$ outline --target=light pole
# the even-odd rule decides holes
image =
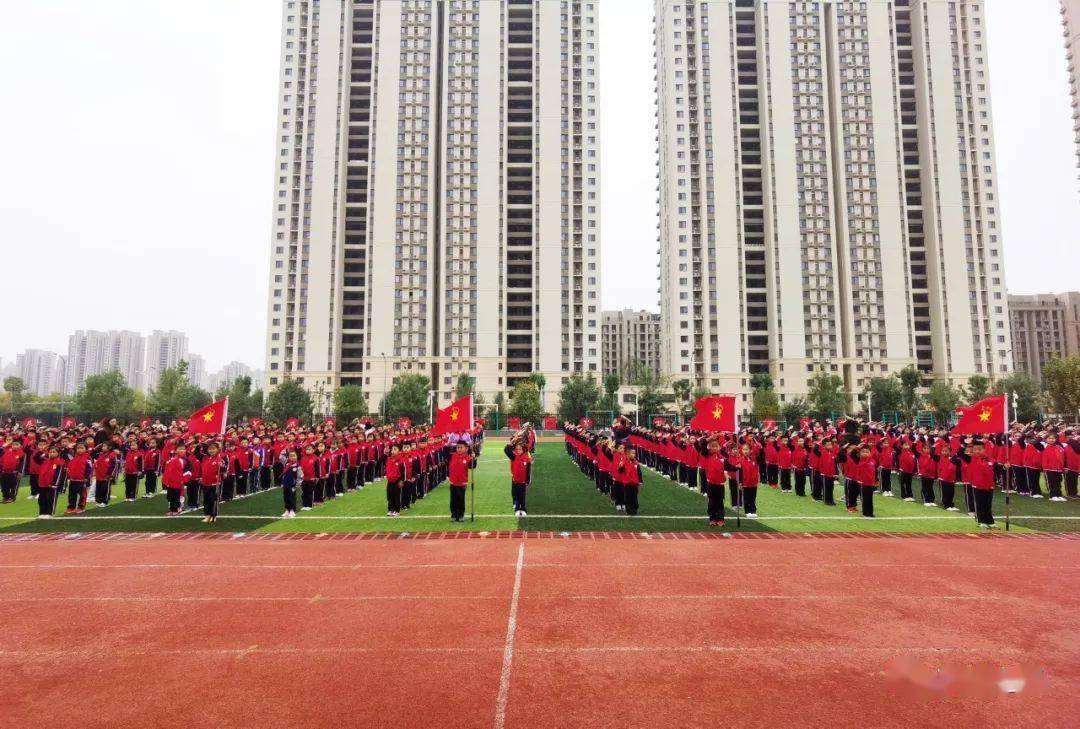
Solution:
[[[384,424],[388,421],[388,403],[387,380],[388,358],[384,351],[380,355],[383,361],[383,383],[382,387],[383,399],[383,412]]]

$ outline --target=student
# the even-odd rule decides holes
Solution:
[[[155,439],[151,439],[147,441],[145,449],[142,452],[142,469],[144,480],[144,498],[151,498],[156,494],[157,488],[158,476],[161,471],[162,465],[162,454]]]
[[[792,458],[792,467],[794,475],[794,489],[796,496],[802,497],[806,497],[806,484],[808,473],[808,466],[809,454],[805,445],[805,440],[801,437],[797,437],[793,439]]]
[[[1066,497],[1070,499],[1076,499],[1078,496],[1078,478],[1080,478],[1080,440],[1075,437],[1077,431],[1073,430],[1074,437],[1065,444],[1066,490]]]
[[[849,464],[845,467],[845,473],[850,479],[852,485],[850,490],[856,492],[848,497],[849,511],[854,512],[858,510],[853,507],[853,501],[861,498],[862,510],[862,515],[867,518],[873,518],[873,494],[878,484],[877,469],[876,463],[871,454],[871,447],[867,442],[858,445],[854,444],[848,446],[846,457]]]
[[[203,501],[204,523],[215,523],[218,516],[218,504],[222,482],[229,467],[228,458],[220,452],[220,448],[216,442],[210,442],[207,447],[207,454],[202,460],[199,467]]]
[[[822,500],[825,505],[835,506],[834,482],[838,472],[837,462],[838,454],[837,446],[833,438],[826,438],[818,450],[817,464],[821,487]]]
[[[758,464],[752,454],[750,445],[745,443],[741,446],[741,458],[739,462],[739,481],[742,493],[745,516],[749,518],[757,518],[756,507],[757,490],[760,482],[760,472]]]
[[[996,528],[992,512],[992,504],[994,489],[994,476],[992,464],[986,458],[982,441],[974,440],[970,447],[961,453],[964,472],[964,481],[971,485],[974,496],[976,519],[980,527],[985,529]]]
[[[165,464],[162,476],[162,484],[166,493],[168,504],[167,516],[176,516],[181,513],[184,487],[192,474],[192,465],[187,456],[186,445],[181,442],[176,445]]]
[[[110,443],[106,441],[98,445],[99,453],[94,460],[95,502],[101,508],[106,507],[111,499],[111,487],[119,467],[119,460],[116,453],[112,449]]]
[[[724,486],[727,476],[727,466],[721,451],[719,440],[712,439],[707,442],[701,442],[698,449],[701,454],[700,462],[708,503],[707,509],[710,526],[724,526]]]
[[[946,511],[960,511],[954,504],[955,487],[960,473],[960,459],[952,455],[951,446],[947,441],[942,447],[938,457],[937,470],[942,496],[942,505]]]
[[[637,516],[639,508],[639,493],[643,478],[640,464],[636,461],[636,450],[632,448],[626,448],[620,444],[619,448],[623,450],[623,456],[618,465],[617,479],[621,481],[625,503],[625,513],[629,516]]]
[[[191,466],[190,471],[190,476],[186,485],[186,498],[184,504],[185,508],[189,510],[194,510],[199,508],[201,497],[201,492],[199,466],[203,452],[203,445],[196,440],[188,450],[189,461]]]
[[[396,444],[391,446],[390,454],[385,461],[386,489],[388,511],[386,516],[395,517],[400,515],[402,491],[404,480],[403,466],[400,449]]]
[[[304,481],[304,474],[295,450],[289,450],[282,474],[282,491],[285,511],[282,515],[283,518],[294,518],[296,514],[296,486]]]
[[[782,493],[791,493],[792,489],[792,475],[793,457],[791,448],[787,436],[782,436],[779,440],[776,455],[779,472],[779,479],[780,489]]]
[[[314,505],[316,489],[318,485],[320,462],[313,446],[309,444],[304,447],[304,455],[299,460],[302,475],[301,486],[301,511],[310,511]],[[281,483],[284,484],[284,476],[285,464],[282,464],[281,473]],[[290,450],[290,454],[296,451]]]
[[[468,450],[468,445],[460,440],[456,445],[454,453],[451,457],[449,465],[450,499],[451,519],[456,522],[463,522],[465,510],[465,493],[468,485],[469,471],[474,466],[474,458]]]
[[[142,454],[137,444],[135,437],[131,436],[128,440],[124,453],[123,466],[125,493],[125,501],[134,502],[137,496],[139,482],[143,473],[142,460]]]
[[[918,458],[918,472],[921,483],[921,495],[925,507],[937,507],[934,486],[937,479],[938,463],[938,457],[933,451],[932,444],[928,444]]]
[[[1032,499],[1043,499],[1040,481],[1041,481],[1043,464],[1042,457],[1043,445],[1034,433],[1027,436],[1024,448],[1024,464],[1026,468],[1028,490]]]
[[[61,457],[58,446],[50,446],[46,449],[42,448],[41,453],[46,456],[40,465],[38,473],[38,493],[39,519],[50,519],[53,515],[58,490],[64,480],[66,461]]]
[[[14,502],[16,498],[21,477],[25,467],[26,455],[21,442],[17,440],[13,440],[5,444],[0,455],[0,493],[2,493],[2,502],[6,504]]]
[[[516,516],[521,517],[527,516],[526,501],[527,488],[531,480],[531,473],[532,457],[527,450],[527,443],[523,437],[513,439],[504,449],[504,453],[510,461],[511,483],[511,494]]]
[[[24,443],[24,447],[27,449],[28,455],[27,470],[29,477],[30,494],[27,499],[34,499],[38,498],[39,492],[39,477],[41,466],[47,458],[47,451],[43,443],[39,443],[34,435],[28,444]]]
[[[94,469],[93,461],[88,454],[85,443],[78,443],[75,447],[75,454],[67,465],[68,491],[68,504],[64,514],[76,514],[85,512],[87,499],[88,485],[93,477]]]
[[[914,502],[913,491],[913,478],[917,471],[918,465],[916,455],[913,451],[911,441],[905,438],[900,445],[900,452],[897,462],[900,474],[899,478],[901,490],[901,498],[907,502]]]
[[[892,484],[892,476],[895,468],[896,452],[895,448],[888,437],[883,437],[877,444],[876,448],[879,467],[879,471],[881,494],[884,497],[893,497]]]
[[[1063,473],[1065,469],[1065,449],[1058,441],[1058,437],[1056,431],[1052,431],[1047,434],[1042,454],[1041,466],[1046,478],[1050,502],[1063,502],[1067,499],[1062,495],[1062,487]]]

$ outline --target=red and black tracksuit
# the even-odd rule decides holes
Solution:
[[[510,460],[511,484],[511,494],[515,511],[526,511],[526,496],[527,488],[531,480],[531,472],[532,458],[526,449],[519,455],[515,453],[514,446],[508,444],[503,451]]]
[[[459,521],[463,520],[465,511],[465,495],[469,479],[469,470],[474,466],[474,458],[469,452],[461,453],[456,452],[449,457],[448,476],[450,484],[450,509],[452,519]]]
[[[169,513],[174,514],[179,513],[181,509],[181,503],[184,487],[191,473],[192,465],[185,456],[172,455],[165,464],[162,477],[162,484],[165,490],[169,505]]]
[[[84,453],[74,455],[67,465],[68,493],[68,503],[67,508],[69,512],[84,511],[86,507],[89,483],[94,473],[94,463],[90,456]]]
[[[9,446],[0,453],[0,496],[5,504],[14,501],[17,495],[19,483],[25,466],[26,457],[24,449]]]

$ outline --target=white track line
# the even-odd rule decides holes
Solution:
[[[705,521],[706,515],[639,515],[628,517],[615,514],[592,515],[588,514],[535,514],[521,519],[528,520],[557,519],[578,519],[585,520],[608,519],[619,519],[627,522],[649,520]],[[293,520],[338,521],[384,521],[388,522],[412,520],[448,520],[446,515],[405,515],[397,517],[390,517],[379,515],[299,515]],[[84,520],[90,522],[102,520],[203,520],[202,514],[184,514],[172,517],[164,515],[98,516],[66,516],[57,521],[67,524],[72,524]],[[760,516],[754,519],[747,519],[748,523],[772,521],[815,521],[864,520],[861,515],[805,515]],[[869,524],[886,521],[966,521],[973,522],[973,518],[965,515],[947,516],[914,515],[910,516],[881,516],[865,522]],[[1080,520],[1080,516],[1028,515],[1010,515],[1009,520],[1062,520],[1071,521]],[[255,515],[221,514],[217,519],[284,521],[280,515]],[[0,516],[0,521],[35,522],[36,516],[29,515],[20,517]],[[477,514],[477,518],[504,519],[508,518],[519,519],[510,514]],[[1005,521],[1005,515],[995,515],[995,519]]]
[[[973,570],[977,569],[1039,571],[1080,571],[1080,565],[1056,565],[932,563],[862,563],[856,562],[816,563],[809,565],[804,562],[733,562],[597,562],[593,563],[583,562],[566,563],[552,562],[536,562],[525,565],[525,569],[597,568],[702,569],[725,569],[772,568],[805,570],[809,567],[816,569],[954,569]],[[29,570],[44,571],[98,569],[179,569],[218,570],[228,569],[241,570],[342,570],[357,571],[367,569],[470,569],[515,568],[514,563],[473,563],[361,564],[356,565],[203,563],[188,563],[178,564],[156,563],[133,564],[0,564],[0,570]]]
[[[494,724],[495,729],[504,729],[509,695],[510,681],[515,636],[516,632],[518,607],[520,596],[525,546],[522,542],[519,547],[514,584],[508,620],[506,637],[503,654],[502,668],[500,676],[499,689],[497,697]]]

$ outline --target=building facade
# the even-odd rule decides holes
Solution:
[[[66,367],[65,389],[68,394],[73,394],[81,388],[88,376],[113,371],[119,371],[129,386],[138,389],[145,389],[145,369],[146,339],[140,333],[129,331],[89,331],[79,330],[70,336]]]
[[[662,334],[662,368],[666,373],[687,376],[713,391],[748,394],[750,374],[770,372],[782,396],[806,393],[808,377],[821,368],[843,377],[847,391],[860,391],[867,380],[915,364],[927,377],[963,380],[975,373],[994,376],[1011,371],[987,58],[984,3],[947,0],[798,1],[782,0],[656,0],[655,36],[658,112]]]
[[[157,386],[162,373],[167,369],[175,367],[188,356],[188,338],[185,333],[171,330],[167,331],[155,330],[147,338],[145,363],[146,367],[145,387],[147,392],[154,390]]]
[[[419,373],[430,377],[439,402],[449,400],[459,374],[476,377],[476,390],[490,397],[536,371],[545,375],[552,404],[563,376],[600,370],[599,145],[596,2],[571,0],[331,0],[286,0],[283,4],[279,114],[265,382],[270,390],[288,377],[311,389],[358,383],[375,404],[400,374]]]
[[[1062,14],[1071,87],[1075,139],[1077,146],[1078,163],[1080,163],[1080,0],[1061,0],[1062,6]]]
[[[66,375],[65,368],[65,358],[53,352],[31,349],[17,355],[15,363],[15,375],[21,379],[28,393],[39,396],[44,396],[65,391],[64,383]]]
[[[1041,381],[1043,366],[1052,358],[1080,354],[1080,291],[1060,294],[1014,295],[1008,296],[1013,347],[1013,353],[1016,369],[1027,372]]]
[[[643,366],[656,374],[660,373],[660,315],[653,312],[624,309],[616,311],[604,311],[602,315],[602,374],[618,374],[623,383],[632,384],[638,368]]]

